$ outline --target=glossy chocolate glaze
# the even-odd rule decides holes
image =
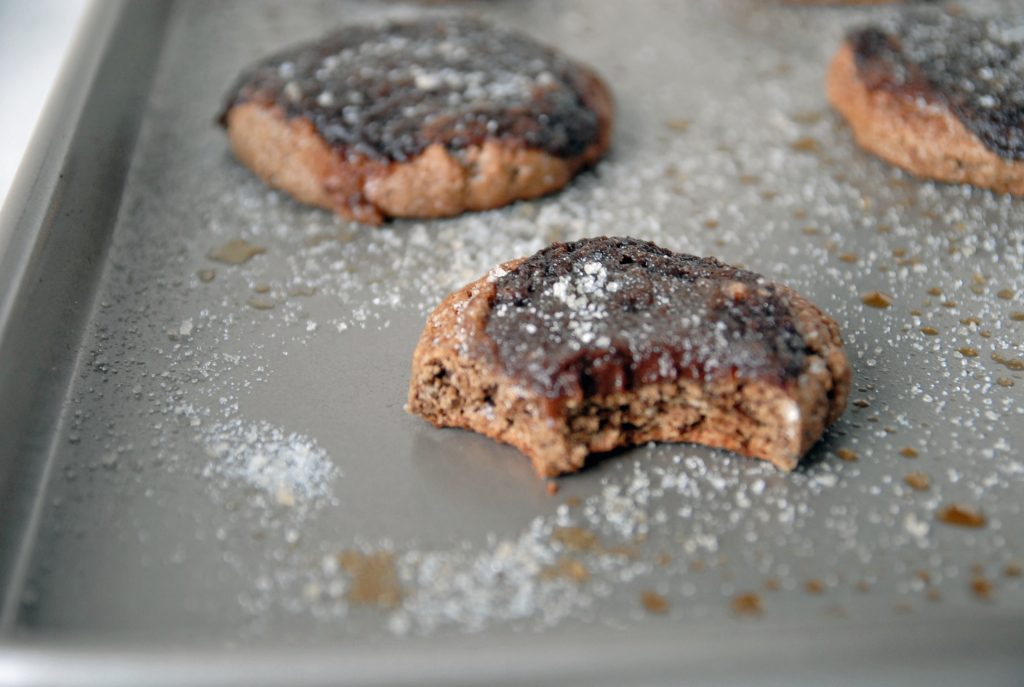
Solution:
[[[1024,132],[1021,127],[1024,116],[1024,21],[1020,18],[975,18],[951,15],[935,8],[910,11],[891,21],[860,28],[850,33],[848,38],[853,48],[859,73],[868,88],[879,88],[907,94],[946,105],[961,122],[991,150],[1005,159],[1024,159]]]
[[[643,384],[680,379],[715,379],[733,375],[782,385],[794,379],[804,368],[807,347],[797,328],[784,291],[759,275],[723,264],[715,259],[673,253],[651,243],[629,238],[598,238],[551,246],[535,254],[513,270],[496,278],[496,293],[485,331],[506,374],[550,399],[571,398],[633,389]]]
[[[392,161],[406,161],[437,141],[454,151],[494,138],[542,150],[559,157],[575,157],[599,138],[599,118],[585,100],[586,91],[593,90],[584,67],[524,36],[464,17],[392,23],[380,26],[348,26],[321,39],[272,56],[245,71],[229,95],[225,113],[232,105],[252,101],[279,106],[289,117],[307,117],[329,144],[351,154]]]

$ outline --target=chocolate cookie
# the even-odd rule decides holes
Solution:
[[[317,41],[282,52],[246,70],[231,91],[222,118],[236,156],[267,183],[284,190],[303,202],[330,209],[345,217],[376,225],[386,217],[438,217],[497,207],[519,199],[535,197],[562,188],[579,169],[595,162],[609,146],[613,106],[608,89],[593,71],[526,37],[465,18],[432,19],[372,26],[348,26]]]
[[[920,177],[970,184],[1018,195],[1024,192],[1024,21],[1017,19],[978,19],[933,9],[908,12],[891,21],[865,26],[850,32],[831,64],[827,79],[827,95],[832,104],[848,121],[860,146]]]
[[[486,276],[447,297],[430,316],[414,355],[408,409],[437,425],[467,428],[517,447],[530,457],[539,475],[552,476],[581,469],[588,454],[653,441],[693,441],[770,461],[783,470],[790,470],[844,410],[851,374],[836,324],[801,296],[756,274],[707,258],[672,253],[651,243],[629,238],[597,238],[553,245],[528,258],[506,262]]]

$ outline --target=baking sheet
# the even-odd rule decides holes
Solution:
[[[795,8],[758,0],[623,3],[496,1],[423,6],[400,3],[177,3],[171,6],[111,239],[62,412],[31,538],[7,591],[19,600],[6,629],[22,652],[8,656],[30,676],[49,675],[46,650],[85,644],[143,667],[153,647],[258,650],[261,661],[205,664],[194,674],[273,679],[264,650],[282,662],[301,655],[322,668],[354,651],[369,652],[348,679],[443,677],[432,657],[451,656],[484,670],[459,649],[468,646],[510,667],[494,679],[534,674],[518,657],[545,656],[561,678],[614,678],[613,664],[655,680],[687,666],[729,664],[739,674],[798,671],[764,656],[797,656],[793,645],[829,647],[817,659],[823,671],[844,654],[874,657],[879,677],[902,647],[917,679],[941,683],[967,669],[1010,684],[1022,666],[1024,546],[1021,375],[1024,298],[1024,205],[986,192],[917,181],[859,151],[823,99],[823,71],[846,26],[892,9]],[[519,453],[463,431],[438,431],[403,411],[410,356],[426,315],[445,293],[499,263],[555,241],[602,234],[629,235],[745,266],[796,287],[840,322],[855,375],[851,407],[801,469],[791,475],[720,451],[681,445],[647,446],[602,459],[549,494]],[[341,23],[467,11],[525,31],[595,66],[615,92],[618,115],[612,155],[559,195],[490,212],[431,222],[398,221],[377,230],[353,225],[270,192],[234,161],[214,120],[227,87],[244,64]],[[399,603],[360,603],[358,572],[344,551],[376,558],[396,575],[383,594]],[[209,252],[237,238],[266,250],[242,265],[216,263]],[[978,508],[986,519],[979,529],[952,528],[937,517],[950,503]],[[861,301],[872,290],[889,294],[893,306],[875,310]],[[931,488],[919,493],[903,481],[910,471],[927,475]],[[644,608],[650,591],[665,599],[664,614]],[[1006,9],[1011,3],[981,2],[978,9]]]

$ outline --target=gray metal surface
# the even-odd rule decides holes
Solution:
[[[1,224],[0,459],[3,516],[0,549],[5,596],[0,682],[48,684],[230,683],[563,682],[800,682],[1019,685],[1024,665],[1024,585],[1014,571],[1024,558],[1021,374],[1024,299],[1022,205],[1015,199],[914,180],[859,151],[823,100],[822,73],[846,26],[885,10],[798,8],[757,0],[668,3],[494,1],[469,5],[203,3],[100,5],[48,131]],[[650,446],[600,460],[551,496],[518,453],[468,433],[435,430],[402,411],[410,356],[426,314],[446,292],[498,263],[560,239],[624,233],[747,266],[795,286],[835,317],[844,332],[855,374],[854,405],[794,475],[699,446]],[[500,210],[435,222],[397,222],[378,230],[351,225],[270,192],[233,161],[214,121],[226,86],[249,60],[343,22],[467,10],[524,30],[594,65],[610,82],[619,106],[613,154],[560,195]],[[352,549],[389,555],[403,597],[397,606],[360,605],[336,554]],[[240,266],[212,261],[210,251],[238,237],[266,250]],[[987,520],[979,529],[952,528],[937,517],[949,503],[976,507]],[[580,526],[601,543],[571,549],[557,532]],[[645,612],[640,593],[654,590],[669,603],[662,616]],[[761,615],[736,614],[735,599],[757,593]],[[861,296],[877,289],[893,299],[887,310],[864,306]],[[919,493],[903,483],[911,470],[929,476],[931,488]],[[567,556],[587,570],[573,580],[556,571]]]

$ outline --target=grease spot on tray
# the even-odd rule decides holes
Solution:
[[[234,239],[222,245],[211,250],[208,254],[209,259],[231,265],[239,265],[244,264],[256,256],[266,253],[265,247],[250,243],[243,239]]]
[[[339,564],[351,577],[346,597],[354,604],[375,606],[384,609],[396,608],[401,601],[404,592],[398,580],[392,552],[378,551],[366,553],[354,550],[343,551],[338,557]]]

